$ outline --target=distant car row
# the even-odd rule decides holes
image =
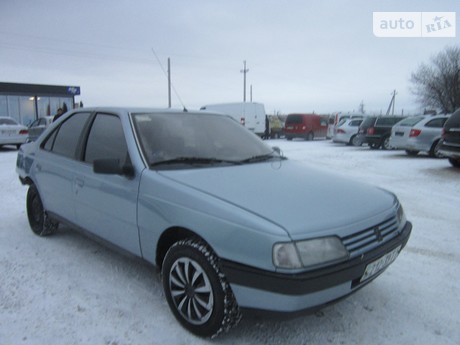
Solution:
[[[416,155],[420,152],[426,153],[432,157],[447,157],[452,165],[456,167],[460,167],[460,108],[453,115],[424,115],[408,117],[390,116],[381,116],[377,117],[371,116],[363,118],[352,118],[344,119],[338,123],[334,131],[332,140],[337,143],[343,143],[351,145],[359,146],[363,144],[368,144],[371,149],[400,149],[405,150],[408,155]]]

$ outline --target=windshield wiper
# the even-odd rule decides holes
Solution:
[[[267,154],[258,155],[250,157],[249,158],[238,161],[239,163],[243,164],[248,163],[252,163],[266,161],[275,158],[282,160],[286,159],[286,158],[280,155],[274,155],[275,151],[273,151]]]
[[[174,158],[156,162],[150,164],[151,167],[156,166],[162,165],[177,164],[188,164],[192,165],[197,164],[205,165],[210,164],[218,164],[223,163],[236,164],[240,164],[240,162],[239,161],[235,161],[215,158],[197,157],[176,157]]]

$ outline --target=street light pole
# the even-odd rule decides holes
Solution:
[[[246,68],[246,60],[243,61],[244,65],[244,69],[239,72],[243,73],[244,77],[243,94],[243,102],[246,102],[246,73],[250,70]]]

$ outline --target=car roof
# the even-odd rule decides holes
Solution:
[[[110,106],[106,107],[98,106],[96,107],[86,107],[73,109],[72,112],[84,111],[89,112],[110,112],[120,114],[145,113],[174,113],[178,114],[180,113],[203,114],[209,114],[222,115],[213,111],[206,111],[192,110],[190,111],[184,108],[183,109],[171,108],[166,108],[144,107],[118,107]]]

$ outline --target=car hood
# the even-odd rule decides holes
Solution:
[[[395,205],[396,199],[394,195],[384,190],[313,168],[303,163],[289,160],[266,163],[259,163],[237,166],[165,171],[157,171],[162,175],[176,182],[234,205],[276,224],[283,228],[293,239],[302,238],[306,233],[311,234],[317,233],[323,235],[334,234],[337,229],[352,225],[363,226],[363,222],[372,221],[377,217],[388,212]],[[353,231],[357,230],[354,226]]]

